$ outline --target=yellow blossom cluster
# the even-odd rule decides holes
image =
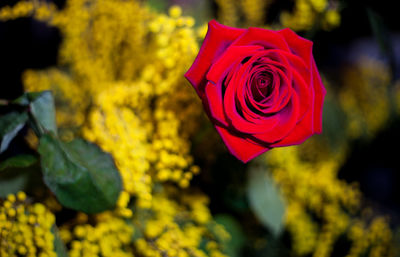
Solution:
[[[85,214],[79,213],[80,217],[75,220],[76,224],[67,224],[60,228],[60,237],[67,245],[69,249],[69,256],[74,257],[86,256],[91,257],[99,256],[106,257],[129,257],[134,256],[131,241],[134,232],[134,228],[128,224],[125,220],[109,213],[105,213],[95,216],[96,221],[94,226],[87,223],[88,218]]]
[[[336,241],[341,237],[345,237],[351,242],[348,257],[362,256],[366,254],[370,256],[393,256],[392,233],[387,219],[376,215],[365,215],[360,217],[360,213],[369,212],[361,207],[362,197],[357,185],[338,180],[338,172],[345,159],[349,146],[345,143],[334,147],[323,137],[314,137],[299,146],[271,150],[267,156],[267,163],[288,204],[286,212],[286,227],[292,236],[294,252],[299,255],[330,256]],[[389,118],[390,109],[390,102],[388,93],[390,81],[388,70],[382,63],[369,59],[364,59],[355,66],[344,70],[344,84],[337,91],[340,106],[347,118],[347,131],[343,135],[352,139],[364,136],[371,138],[382,128]],[[332,96],[334,91],[330,89]]]
[[[123,179],[124,190],[131,195],[138,197],[139,205],[144,207],[150,206],[152,178],[149,173],[151,160],[156,158],[151,153],[151,145],[148,138],[152,136],[153,124],[151,121],[151,110],[145,106],[149,103],[149,97],[144,93],[136,92],[142,89],[145,91],[150,88],[148,84],[143,83],[130,86],[116,86],[112,89],[107,90],[100,94],[96,102],[96,106],[90,114],[89,121],[90,127],[84,129],[84,133],[87,138],[92,141],[96,141],[104,150],[112,154]],[[135,110],[135,104],[139,108]]]
[[[27,17],[33,15],[36,19],[41,20],[45,20],[49,18],[56,9],[55,5],[53,3],[49,3],[45,1],[19,1],[13,6],[6,6],[0,9],[0,21],[12,20],[23,17]]]
[[[31,204],[27,198],[25,192],[19,192],[15,195],[11,193],[6,199],[2,200],[0,198],[0,256],[7,256],[11,257],[24,256],[32,257],[36,256],[41,257],[56,257],[53,244],[54,236],[51,230],[55,223],[55,217],[43,204],[39,203]]]
[[[261,26],[265,24],[265,22],[267,7],[272,1],[270,0],[241,0],[241,6],[245,20],[245,25],[248,26]]]
[[[116,80],[129,80],[138,75],[138,68],[142,67],[136,64],[142,63],[144,45],[142,41],[144,32],[142,22],[146,22],[147,15],[137,2],[109,1],[103,1],[99,3],[87,1],[67,1],[65,8],[54,13],[46,22],[59,28],[64,38],[59,54],[60,66],[69,67],[65,69],[55,68],[42,71],[27,71],[24,75],[24,84],[27,90],[32,91],[36,90],[49,89],[53,90],[56,98],[58,121],[61,128],[72,128],[81,127],[85,121],[84,118],[94,97],[105,89],[113,86],[112,82]],[[110,14],[113,19],[109,19]]]
[[[295,0],[293,9],[291,12],[287,11],[282,11],[280,14],[280,24],[274,24],[280,27],[287,27],[297,31],[309,30],[315,28],[326,30],[330,30],[340,25],[339,1],[317,0]],[[266,27],[266,16],[269,5],[274,1],[268,0],[242,0],[238,1],[220,0],[215,0],[218,7],[218,20],[222,23],[229,26],[249,27],[250,26]]]
[[[100,94],[94,108],[89,117],[89,126],[84,129],[84,135],[89,139],[96,142],[113,155],[122,176],[126,192],[138,198],[138,205],[142,207],[149,207],[152,199],[152,185],[156,182],[172,181],[183,187],[187,187],[192,176],[199,172],[199,167],[192,165],[193,160],[189,153],[189,145],[181,130],[181,123],[172,110],[157,108],[153,112],[149,107],[152,101],[163,99],[151,97],[151,84],[141,82],[129,86],[123,85],[107,90]]]
[[[267,7],[273,2],[269,0],[242,0],[238,1],[220,0],[216,0],[218,7],[218,20],[222,23],[229,26],[237,26],[241,25],[246,27],[253,26],[261,26],[265,25]]]
[[[219,243],[230,239],[230,236],[221,225],[215,224],[212,225],[211,215],[207,207],[208,199],[204,195],[196,194],[190,194],[178,195],[179,192],[172,188],[168,188],[167,192],[154,195],[154,204],[151,214],[138,212],[133,222],[143,235],[135,240],[135,245],[138,251],[144,256],[152,257],[171,256],[187,257],[190,256],[204,256],[226,257],[222,252]],[[206,249],[199,249],[202,243],[206,243]],[[211,225],[213,229],[206,229],[207,225]],[[177,197],[177,201],[170,200]]]
[[[339,3],[338,1],[318,0],[296,0],[294,6],[293,12],[282,12],[280,17],[282,25],[285,27],[288,27],[296,31],[307,30],[311,29],[315,26],[321,26],[324,30],[328,30],[336,27],[340,25]]]
[[[293,251],[298,255],[312,254],[316,257],[330,256],[336,241],[341,236],[347,235],[351,242],[354,253],[348,256],[357,256],[368,248],[372,256],[373,252],[384,252],[383,257],[391,251],[391,232],[386,221],[381,217],[374,218],[368,228],[367,219],[357,219],[357,214],[360,210],[361,194],[356,184],[349,184],[337,178],[337,173],[343,161],[342,154],[335,158],[331,155],[330,159],[318,158],[319,161],[311,161],[303,159],[303,152],[311,150],[309,145],[316,145],[311,141],[298,146],[276,149],[272,150],[267,156],[267,163],[275,181],[280,187],[287,202],[286,219],[286,226],[292,236],[293,244]],[[357,234],[350,232],[361,224],[362,232]],[[375,241],[366,239],[373,237]],[[362,243],[362,248],[357,246]],[[314,149],[317,155],[318,149]]]
[[[369,257],[390,256],[394,256],[394,250],[391,244],[392,239],[393,235],[388,223],[387,219],[380,217],[376,217],[368,226],[360,220],[355,220],[352,226],[350,227],[348,235],[349,239],[353,242],[348,254],[347,257],[356,257],[364,254],[369,251]]]
[[[219,9],[218,14],[218,20],[223,24],[229,26],[237,26],[239,16],[238,15],[237,5],[236,1],[222,0],[214,0],[217,4]]]
[[[272,172],[275,181],[281,188],[283,194],[288,201],[287,214],[286,220],[288,229],[293,236],[293,250],[300,255],[308,254],[314,252],[321,252],[326,251],[326,248],[332,246],[334,240],[347,228],[348,222],[348,218],[346,212],[358,205],[358,191],[344,182],[337,179],[336,174],[338,167],[338,163],[334,160],[327,161],[322,163],[310,163],[304,162],[299,158],[298,153],[299,149],[296,147],[286,147],[288,148],[274,149],[267,157],[267,162]],[[313,223],[312,217],[308,214],[307,210],[312,210],[314,214],[323,220],[322,231],[320,232],[320,227]],[[326,254],[320,254],[316,256],[330,256]],[[347,208],[343,210],[341,206],[345,206]]]
[[[208,198],[201,194],[194,193],[181,195],[175,187],[167,187],[166,189],[153,195],[153,205],[151,209],[137,208],[133,216],[126,219],[118,217],[112,212],[108,212],[93,216],[96,225],[88,225],[88,215],[80,213],[73,223],[64,225],[60,230],[60,236],[70,249],[69,253],[71,257],[78,256],[147,256],[151,257],[172,256],[204,256],[226,257],[222,252],[220,243],[229,240],[230,236],[226,231],[224,227],[212,221],[211,215],[208,208]],[[206,244],[205,249],[200,249],[200,244]]]
[[[218,13],[218,17],[219,21],[226,25],[231,26],[238,26],[239,22],[245,26],[261,26],[265,24],[266,14],[267,8],[272,1],[268,0],[242,0],[238,1],[220,0],[216,0],[219,9]]]
[[[195,130],[195,120],[201,112],[194,92],[188,87],[182,75],[190,64],[198,50],[193,18],[181,16],[181,10],[178,6],[170,9],[169,15],[156,15],[137,2],[113,1],[109,0],[100,2],[82,1],[68,1],[65,9],[55,13],[49,23],[60,28],[65,38],[60,53],[61,65],[68,65],[68,70],[52,69],[37,72],[29,71],[24,74],[24,84],[28,90],[52,89],[55,93],[58,110],[58,121],[61,128],[61,136],[69,140],[76,131],[80,132],[83,127],[84,136],[98,144],[113,155],[123,177],[125,191],[138,197],[140,206],[148,206],[151,199],[151,187],[153,180],[164,181],[173,181],[183,187],[187,187],[191,178],[199,169],[192,165],[192,159],[188,154],[190,147],[187,139],[191,131]]]
[[[339,98],[340,104],[346,114],[348,121],[348,133],[350,137],[355,138],[362,136],[371,137],[379,131],[385,124],[389,117],[390,111],[389,112],[390,104],[388,90],[391,79],[388,69],[384,64],[376,60],[368,58],[363,58],[356,66],[345,69],[344,73],[344,78],[342,87],[339,93]]]
[[[82,0],[68,0],[63,10],[57,10],[41,20],[59,29],[64,38],[59,53],[59,66],[42,71],[26,71],[23,78],[26,90],[31,91],[51,89],[55,96],[57,111],[57,122],[60,128],[60,136],[68,140],[79,134],[98,144],[112,155],[123,179],[123,188],[113,212],[87,217],[80,213],[77,218],[62,226],[60,233],[72,256],[166,256],[216,256],[224,256],[217,234],[224,238],[230,237],[223,227],[213,222],[208,206],[208,199],[198,193],[187,192],[183,196],[179,192],[188,186],[192,177],[200,171],[191,158],[189,138],[195,130],[202,112],[201,103],[182,75],[191,64],[199,48],[197,39],[204,36],[204,29],[194,29],[194,18],[182,16],[182,10],[176,6],[170,7],[168,15],[155,13],[140,1],[106,0],[102,1]],[[160,193],[165,187],[172,188],[175,193]],[[200,243],[208,242],[207,250],[200,250]]]
[[[31,91],[39,91],[51,89],[56,91],[52,91],[56,94],[57,115],[56,119],[60,127],[60,133],[63,139],[68,140],[72,140],[74,132],[78,130],[80,126],[82,126],[85,121],[84,110],[87,105],[81,95],[81,90],[76,86],[74,82],[68,74],[55,68],[51,68],[45,71],[36,71],[28,70],[23,74],[24,86]],[[30,141],[33,141],[33,137],[30,135]],[[62,100],[57,96],[63,96]],[[65,99],[69,99],[67,103]],[[72,112],[75,115],[71,115]]]
[[[32,12],[34,7],[33,2],[17,2],[13,7],[7,6],[3,7],[0,11],[0,20],[4,21],[5,20],[12,20],[20,17],[24,17],[30,15]]]

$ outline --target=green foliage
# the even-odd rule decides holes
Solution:
[[[34,123],[39,133],[51,132],[57,135],[57,130],[54,101],[51,91],[44,91],[38,92],[25,93],[20,97],[13,102],[23,106],[29,107],[30,113]]]
[[[225,214],[220,214],[215,216],[214,220],[219,224],[223,225],[227,231],[230,235],[230,240],[229,240],[223,244],[223,247],[228,256],[232,257],[236,257],[241,256],[240,251],[243,246],[245,242],[245,237],[240,225],[232,216]]]
[[[251,208],[262,224],[269,229],[276,236],[280,235],[283,229],[283,220],[285,212],[285,204],[278,188],[266,171],[262,166],[249,167],[248,176],[247,193]]]
[[[95,213],[113,208],[122,189],[122,183],[120,175],[111,156],[103,151],[97,146],[82,139],[76,139],[70,142],[66,143],[58,139],[53,96],[49,90],[41,92],[26,93],[11,103],[11,106],[25,107],[25,112],[12,112],[3,116],[0,121],[1,143],[1,151],[5,150],[21,128],[28,120],[39,139],[39,145],[38,152],[40,156],[44,182],[55,195],[62,205],[77,210],[89,213]],[[23,172],[15,168],[29,167],[37,160],[33,155],[18,155],[10,158],[1,163],[0,167],[2,171],[0,195],[4,196],[10,193],[15,193],[26,188],[32,174],[23,169]]]
[[[20,155],[14,156],[8,159],[7,159],[0,164],[0,171],[10,167],[21,167],[21,168],[30,166],[31,165],[36,162],[36,158],[32,155],[26,154],[22,154]]]
[[[68,257],[68,254],[67,249],[64,244],[64,243],[60,237],[59,232],[56,226],[53,226],[51,230],[51,231],[54,235],[54,249],[57,254],[58,257]]]
[[[167,3],[165,1],[159,0],[147,0],[147,5],[154,9],[154,10],[161,11],[165,11],[167,8]]]
[[[29,192],[33,192],[37,189],[41,188],[43,186],[43,182],[41,180],[40,168],[36,165],[32,165],[28,167],[8,167],[3,170],[1,170],[0,175],[0,197],[5,197],[10,194],[15,194],[19,191]]]
[[[111,156],[103,151],[97,146],[81,139],[76,139],[67,143],[62,142],[55,137],[49,134],[45,134],[40,139],[40,144],[38,150],[41,156],[41,161],[45,184],[53,191],[60,203],[67,207],[89,213],[94,213],[103,211],[114,207],[116,201],[122,188],[122,181],[117,169]]]
[[[2,171],[0,174],[0,197],[6,197],[8,194],[12,193],[16,193],[21,190],[23,190],[27,187],[29,180],[29,171],[21,171],[13,169],[7,169],[9,170]]]
[[[0,117],[0,153],[4,152],[8,147],[13,138],[14,138],[23,127],[28,119],[28,115],[25,113],[12,112]]]

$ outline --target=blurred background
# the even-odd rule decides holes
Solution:
[[[128,233],[132,239],[115,246],[126,256],[217,256],[399,256],[400,234],[400,165],[398,161],[400,138],[400,25],[394,1],[284,0],[164,0],[86,0],[20,1],[2,0],[0,6],[0,99],[15,99],[25,91],[53,90],[55,98],[60,137],[67,141],[77,137],[88,138],[112,154],[122,175],[127,200],[107,217],[91,216],[62,207],[37,181],[18,183],[19,173],[0,173],[0,198],[24,190],[33,202],[41,202],[54,216],[66,251],[72,256],[89,256],[85,250],[91,244],[100,246],[106,243],[86,238],[89,231],[97,231],[101,224],[114,224],[116,218],[132,226],[134,233],[114,229],[109,235],[118,239],[118,233]],[[253,26],[274,29],[288,27],[314,42],[313,53],[328,92],[324,107],[323,133],[313,137],[300,146],[275,149],[245,165],[230,155],[202,111],[202,106],[190,86],[182,77],[196,55],[207,30],[206,24],[213,18],[226,25],[245,28]],[[36,143],[29,128],[24,128],[0,157],[0,162],[18,153],[34,153]],[[90,256],[109,256],[101,248]],[[176,211],[164,215],[162,208],[163,204]],[[9,107],[1,105],[0,114],[8,113]],[[34,243],[38,253],[48,251]],[[192,239],[191,243],[179,243],[182,238]],[[25,256],[23,251],[15,254],[9,256]],[[189,202],[198,202],[200,206],[194,207]],[[160,217],[171,215],[167,222]],[[154,227],[166,228],[156,232]],[[188,224],[196,228],[188,231]]]

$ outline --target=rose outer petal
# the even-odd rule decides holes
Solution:
[[[209,114],[210,118],[217,122],[218,122],[225,126],[229,126],[227,122],[224,114],[223,105],[223,99],[222,95],[221,84],[220,83],[214,84],[208,82],[205,88],[205,97],[206,99],[204,104],[208,105]]]
[[[256,45],[260,45],[267,49],[279,49],[290,52],[289,47],[284,37],[280,33],[270,30],[258,28],[251,27],[244,33],[233,42],[232,46],[241,46]]]
[[[204,95],[203,88],[206,84],[206,80],[205,76],[210,67],[219,56],[224,52],[226,48],[230,46],[234,40],[235,40],[242,34],[247,30],[241,29],[233,28],[219,24],[216,20],[211,20],[208,24],[208,31],[203,43],[197,56],[194,62],[188,71],[184,75],[193,86],[201,98]]]
[[[296,92],[293,92],[291,99],[286,107],[281,111],[274,116],[279,117],[280,121],[273,129],[266,129],[266,133],[253,133],[252,137],[265,143],[271,144],[279,141],[286,137],[293,129],[296,126],[298,119],[300,109],[299,104],[300,104],[300,100]]]
[[[245,163],[259,155],[271,149],[270,148],[262,145],[257,144],[252,142],[247,139],[245,139],[243,135],[235,135],[230,132],[226,129],[222,127],[216,125],[215,127],[228,149],[234,156],[240,160]]]
[[[298,122],[294,128],[288,135],[278,142],[271,144],[271,147],[279,147],[299,144],[303,142],[308,138],[314,134],[314,130],[313,126],[314,120],[314,94],[311,95],[312,98],[308,104],[308,109],[302,119]]]
[[[323,85],[319,74],[314,60],[312,60],[312,79],[313,77],[312,85],[314,92],[314,96],[312,104],[309,108],[309,110],[304,117],[296,126],[290,134],[282,140],[274,144],[271,144],[271,147],[280,147],[284,146],[300,144],[302,143],[311,136],[316,133],[318,134],[322,132],[322,115],[323,103],[326,91]]]
[[[293,88],[297,93],[299,97],[300,101],[299,121],[303,117],[308,110],[313,110],[314,100],[314,92],[313,85],[307,85],[304,80],[302,76],[303,76],[303,74],[299,74],[295,69],[293,72]]]
[[[289,45],[290,51],[290,52],[304,60],[304,61],[307,65],[311,65],[311,61],[313,58],[312,54],[312,50],[313,42],[299,36],[289,28],[287,28],[276,32],[278,33],[282,36],[283,36],[285,41]]]

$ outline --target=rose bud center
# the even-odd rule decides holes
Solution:
[[[270,74],[266,73],[258,75],[257,75],[255,79],[252,81],[251,86],[251,90],[255,101],[259,102],[263,100],[269,96],[272,90],[272,78]]]

